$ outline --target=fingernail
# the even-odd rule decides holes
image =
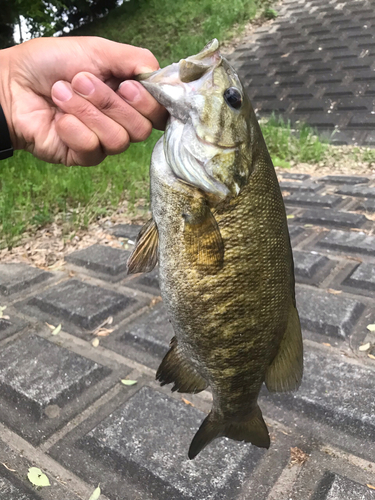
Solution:
[[[139,88],[137,84],[131,81],[126,81],[121,84],[119,88],[119,92],[123,98],[127,101],[132,102],[139,100],[140,96],[141,96]]]
[[[85,97],[89,96],[94,92],[95,88],[93,82],[86,76],[81,74],[74,78],[73,83],[72,81],[72,86],[75,91]]]
[[[65,102],[71,99],[72,95],[73,95],[70,86],[66,82],[62,81],[58,81],[53,85],[52,90],[53,96],[58,100]]]

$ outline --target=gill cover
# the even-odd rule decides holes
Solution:
[[[228,63],[220,54],[218,41],[214,39],[199,53],[152,73],[137,76],[137,78],[158,101],[167,108],[171,116],[164,137],[164,151],[167,162],[175,176],[211,195],[218,202],[230,196],[237,196],[248,179],[250,162],[246,156],[250,139],[250,127],[248,120],[250,105],[239,78]]]

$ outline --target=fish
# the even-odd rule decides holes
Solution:
[[[257,401],[263,382],[271,393],[298,390],[303,375],[303,348],[300,323],[295,298],[294,265],[284,205],[276,174],[252,105],[236,72],[220,53],[218,39],[213,39],[201,52],[151,73],[139,75],[137,79],[159,103],[166,107],[170,115],[165,132],[153,149],[150,168],[151,218],[140,231],[135,247],[128,260],[128,273],[150,272],[158,262],[161,295],[175,334],[156,374],[161,385],[173,384],[172,390],[184,393],[198,393],[210,387],[212,392],[212,408],[193,438],[187,455],[192,460],[215,438],[225,437],[267,449],[270,445],[269,432]]]

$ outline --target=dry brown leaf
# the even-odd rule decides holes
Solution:
[[[150,303],[150,307],[154,307],[157,303],[161,302],[162,298],[161,296],[156,296],[158,297],[153,298]]]
[[[103,328],[101,329],[94,334],[98,337],[106,337],[115,330],[113,329],[109,329]]]
[[[6,469],[12,472],[16,472],[16,470],[11,468],[10,467],[5,464],[7,463],[1,463]]]
[[[375,490],[375,486],[374,486],[370,484],[366,484],[367,487],[371,489]]]
[[[371,354],[366,355],[371,359],[375,360],[375,356]]]
[[[46,322],[44,323],[52,330],[54,330],[56,327]]]
[[[330,288],[328,288],[327,291],[328,292],[332,294],[333,294],[337,295],[342,293],[342,291],[341,290],[337,290]]]
[[[360,346],[358,347],[359,351],[363,352],[369,350],[371,346],[371,344],[372,343],[368,342],[367,343]]]
[[[322,342],[324,343],[321,344],[328,347],[332,347],[333,346],[329,343]]]
[[[195,405],[191,402],[188,400],[184,398],[182,398],[182,400],[184,403],[193,407],[195,407]]]
[[[293,447],[291,448],[290,449],[291,457],[290,464],[293,465],[298,465],[302,466],[308,459],[309,457],[310,456],[297,447]]]

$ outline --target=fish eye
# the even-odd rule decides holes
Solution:
[[[238,89],[234,87],[229,87],[231,88],[226,89],[223,95],[226,102],[229,106],[235,109],[239,109],[241,107],[242,103],[242,98],[241,94]]]

